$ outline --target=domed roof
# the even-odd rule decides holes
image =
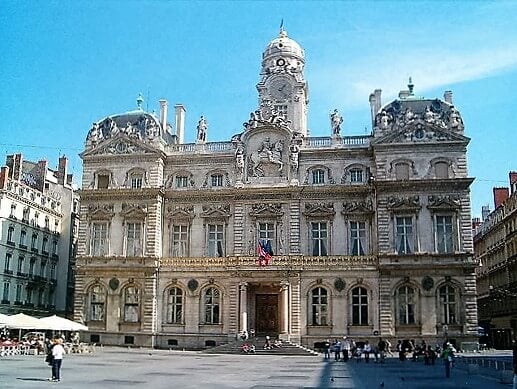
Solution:
[[[287,32],[282,28],[280,31],[279,36],[271,41],[267,46],[263,53],[263,59],[269,56],[278,55],[285,55],[285,54],[297,57],[303,59],[305,54],[304,55],[304,51],[298,43],[292,39],[288,37]]]

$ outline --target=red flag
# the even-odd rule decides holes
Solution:
[[[259,266],[267,266],[271,260],[272,258],[268,251],[267,251],[263,242],[259,241],[257,249],[258,257],[258,262]]]

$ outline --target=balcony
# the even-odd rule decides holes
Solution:
[[[24,306],[28,308],[33,308],[34,306],[34,304],[30,302],[25,302]]]
[[[13,275],[13,270],[5,269],[4,270],[4,274],[9,275]]]
[[[22,244],[20,242],[19,247],[21,249],[27,250],[28,247],[26,246],[28,245]]]
[[[2,299],[1,302],[1,304],[8,305],[10,305],[10,300]]]
[[[34,247],[32,247],[31,250],[32,252],[37,253],[38,253],[38,248]]]
[[[55,261],[59,260],[59,255],[55,253],[53,254],[52,255],[52,259],[57,260]]]
[[[18,306],[24,305],[22,304],[24,303],[20,301],[16,301],[12,304]]]
[[[19,272],[18,270],[17,275],[18,276],[24,278],[28,278],[28,274],[23,272]]]
[[[14,246],[13,247],[15,246],[15,242],[13,241],[7,241],[6,244],[10,246]]]
[[[49,252],[47,251],[43,251],[42,249],[42,254],[43,256],[47,256],[48,257],[49,256]]]

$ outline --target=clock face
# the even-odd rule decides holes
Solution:
[[[290,98],[292,94],[293,89],[291,84],[286,80],[276,80],[271,84],[270,88],[270,92],[271,96],[275,98],[277,100],[286,100]]]

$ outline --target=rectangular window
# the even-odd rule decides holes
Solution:
[[[442,253],[450,253],[454,251],[453,242],[453,216],[435,216],[436,234],[436,248],[437,252]]]
[[[31,250],[33,251],[37,251],[37,246],[38,236],[35,234],[32,235],[31,244]]]
[[[184,188],[188,187],[188,177],[186,176],[176,176],[175,180],[176,184],[176,188]]]
[[[97,188],[100,189],[107,189],[109,186],[109,175],[98,175],[97,178]]]
[[[367,242],[366,241],[366,223],[364,222],[350,221],[350,255],[358,256],[359,255],[365,255],[365,250]]]
[[[287,118],[288,108],[288,107],[289,106],[280,104],[281,105],[275,105],[276,111],[277,109],[278,116],[282,116],[283,118]]]
[[[26,231],[22,230],[20,234],[20,243],[19,243],[21,247],[25,247],[26,249],[27,239],[27,235]]]
[[[126,224],[126,256],[142,256],[143,252],[142,237],[143,224],[139,222],[130,222]]]
[[[5,258],[4,267],[4,271],[8,271],[10,270],[10,266],[12,257],[12,254],[10,253],[6,253]]]
[[[214,187],[222,187],[223,185],[223,175],[219,174],[213,174],[215,175],[211,175],[211,186]]]
[[[27,289],[26,302],[28,304],[32,304],[32,298],[33,290],[31,289]]]
[[[350,181],[353,183],[362,183],[363,181],[363,171],[358,169],[352,169],[350,172]]]
[[[207,249],[208,249],[207,255],[210,257],[224,257],[224,224],[208,224],[208,245]]]
[[[11,226],[8,228],[7,235],[7,242],[10,243],[14,243],[13,237],[14,239],[14,234],[15,228]]]
[[[48,247],[47,249],[48,242],[48,238],[44,237],[42,241],[42,253],[44,254],[48,254]]]
[[[265,222],[267,223],[259,223],[258,226],[258,238],[260,242],[266,243],[268,242],[270,246],[273,253],[276,252],[275,241],[275,224],[273,223],[269,223]]]
[[[22,285],[18,284],[16,287],[16,297],[15,301],[17,302],[21,302],[22,300]]]
[[[409,254],[413,252],[413,245],[414,241],[412,221],[412,217],[396,217],[396,247],[397,253],[402,254]]]
[[[58,245],[58,243],[55,239],[52,243],[52,253],[53,255],[57,255],[58,249],[57,251]]]
[[[143,183],[143,179],[142,175],[139,174],[135,174],[131,176],[131,188],[134,189],[138,189],[142,188]]]
[[[36,259],[35,258],[31,258],[29,266],[29,276],[33,276],[34,274],[34,268],[36,263]]]
[[[92,224],[91,245],[91,255],[100,256],[108,255],[108,222],[97,222]]]
[[[323,170],[319,169],[312,171],[312,183],[315,184],[324,184],[325,182],[325,174]]]
[[[10,283],[6,282],[4,282],[3,293],[3,301],[4,301],[8,302],[9,300]]]
[[[410,167],[409,164],[405,163],[397,163],[395,166],[396,179],[399,180],[409,180],[409,176],[410,170],[409,172]]]
[[[327,249],[328,245],[328,239],[327,222],[311,222],[311,233],[312,255],[315,256],[328,256],[328,251]]]
[[[18,260],[17,272],[20,274],[24,272],[24,257],[22,256],[20,256]]]
[[[44,278],[46,278],[46,265],[47,265],[45,261],[42,261],[40,265],[40,276]]]
[[[444,179],[449,178],[448,175],[449,166],[448,165],[446,162],[437,162],[435,165],[435,174],[436,178],[439,178]]]
[[[50,272],[50,278],[51,280],[55,280],[56,278],[56,265],[55,263],[51,263]]]
[[[189,229],[189,225],[185,224],[181,225],[176,225],[172,226],[172,236],[170,250],[170,255],[173,257],[186,257],[190,254],[188,250],[189,246],[188,242],[189,238],[188,233]]]

